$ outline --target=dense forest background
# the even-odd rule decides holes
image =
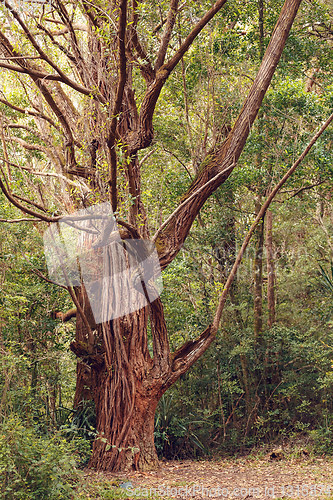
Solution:
[[[274,200],[247,249],[228,298],[217,339],[203,357],[162,397],[156,414],[155,441],[160,458],[188,458],[246,452],[259,445],[276,443],[303,437],[317,453],[331,453],[333,429],[333,203],[332,130],[328,129],[318,141],[309,155]],[[210,198],[201,211],[180,253],[163,273],[163,299],[172,349],[193,338],[211,321],[218,299],[239,248],[260,207],[274,185],[293,163],[320,125],[331,114],[333,103],[333,6],[331,1],[303,1],[277,70],[237,167],[230,178]],[[43,252],[43,233],[46,223],[0,223],[0,464],[23,464],[38,452],[46,461],[39,468],[46,477],[51,464],[62,463],[65,472],[73,467],[73,458],[82,465],[89,457],[91,441],[95,436],[93,403],[89,400],[74,409],[76,359],[69,349],[75,330],[75,318],[63,323],[57,314],[73,307],[70,297],[64,290],[40,278],[47,273]],[[268,42],[282,4],[280,0],[252,2],[231,0],[201,34],[167,81],[157,108],[154,125],[155,139],[148,151],[142,152],[143,184],[142,197],[147,208],[150,231],[154,233],[174,209],[208,151],[227,135],[239,112]],[[1,133],[0,153],[2,158],[20,141],[30,142],[33,130],[14,127],[16,116],[0,99]],[[16,89],[14,76],[1,69],[2,88],[20,108],[26,105],[25,96]],[[0,220],[17,219],[22,215],[0,194]],[[17,186],[29,177],[29,171],[15,169],[10,172]],[[42,151],[24,149],[27,165],[40,159]],[[195,2],[185,2],[190,25],[196,16]],[[41,177],[32,181],[34,190],[49,180]],[[176,28],[180,38],[188,27],[180,24]],[[141,15],[149,16],[148,6],[143,3]]]

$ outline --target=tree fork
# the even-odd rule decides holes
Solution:
[[[87,369],[91,391],[96,407],[97,429],[99,437],[94,444],[90,465],[99,469],[110,470],[137,468],[156,468],[157,458],[153,440],[154,414],[158,401],[164,392],[199,359],[213,341],[217,333],[226,294],[222,297],[213,322],[195,341],[185,344],[172,355],[169,351],[163,309],[160,303],[151,306],[151,314],[154,356],[149,354],[147,327],[149,307],[102,324],[95,326],[82,291],[75,290],[77,300],[84,313],[77,315],[77,337],[73,350],[82,348],[82,360]],[[279,60],[301,0],[286,0],[256,78],[234,127],[224,143],[207,157],[190,189],[183,198],[185,202],[191,199],[191,206],[186,202],[157,235],[156,242],[162,268],[166,267],[177,254],[187,236],[193,222],[206,200],[228,177],[238,160]],[[148,89],[141,105],[136,129],[124,130],[123,142],[127,144],[130,158],[139,150],[150,145],[153,135],[152,120],[156,103],[165,82],[201,30],[223,5],[226,0],[219,0],[196,25],[174,56],[157,71],[154,83],[148,83]],[[45,73],[25,66],[16,70],[29,74],[42,93],[41,82]],[[25,207],[22,211],[52,223],[56,218],[34,212]],[[10,201],[21,207],[0,179],[0,186]],[[62,123],[59,118],[65,137],[71,138],[70,133],[66,134],[66,123]],[[90,21],[96,23],[96,15],[90,11]],[[58,81],[62,81],[60,74],[50,76]],[[231,284],[230,279],[226,284],[226,293]],[[75,142],[69,141],[74,152]],[[76,89],[81,95],[86,93],[81,89]],[[87,336],[87,331],[93,330],[93,335]],[[44,99],[49,98],[48,94],[44,92]],[[49,99],[48,105],[52,107],[53,102]],[[75,163],[75,156],[69,158]]]

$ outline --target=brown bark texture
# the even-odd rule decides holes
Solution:
[[[260,343],[260,339],[261,339],[263,322],[262,317],[263,312],[262,307],[263,270],[264,250],[264,219],[261,220],[256,229],[255,234],[255,254],[253,271],[254,275],[254,285],[253,289],[254,301],[254,336],[256,341]],[[258,214],[261,207],[261,203],[257,205],[256,210],[256,214]]]
[[[266,241],[267,263],[267,290],[268,312],[268,326],[270,329],[275,322],[275,268],[274,264],[273,243],[273,216],[272,212],[268,209],[266,216]]]
[[[156,105],[164,84],[200,32],[223,6],[227,0],[217,0],[191,30],[175,52],[168,50],[180,10],[178,0],[170,0],[168,16],[156,30],[164,29],[155,40],[159,47],[154,57],[147,53],[140,37],[139,0],[121,0],[114,4],[114,17],[110,25],[98,6],[83,0],[81,5],[88,50],[83,49],[70,14],[71,4],[57,0],[52,7],[56,21],[66,32],[66,38],[59,37],[43,6],[37,16],[23,17],[5,0],[4,4],[24,41],[21,50],[6,28],[0,30],[0,67],[18,74],[28,89],[34,86],[27,111],[21,108],[2,95],[1,103],[35,120],[39,142],[46,144],[42,148],[21,140],[18,147],[29,150],[38,149],[53,166],[52,174],[62,188],[54,191],[55,200],[61,201],[64,213],[109,199],[114,210],[119,202],[117,182],[120,162],[131,199],[127,220],[117,219],[122,240],[149,236],[146,213],[141,198],[141,166],[138,160],[138,151],[150,146],[154,137],[153,118]],[[162,303],[160,299],[137,311],[96,325],[83,287],[71,287],[69,282],[67,288],[76,307],[76,337],[70,347],[78,358],[76,405],[83,399],[93,398],[96,406],[97,434],[89,466],[102,470],[140,469],[145,470],[157,467],[158,462],[154,444],[154,413],[159,400],[165,391],[200,358],[215,338],[221,316],[221,307],[217,313],[215,319],[194,341],[187,342],[175,352],[170,351]],[[172,262],[182,246],[198,213],[208,198],[228,177],[237,163],[275,71],[300,4],[302,0],[286,0],[257,74],[238,118],[224,142],[210,152],[202,163],[189,189],[183,196],[179,205],[153,237],[162,269]],[[4,170],[0,176],[0,188],[10,202],[34,220],[54,223],[62,217],[49,212],[44,198],[36,191],[35,198],[27,199],[16,192]],[[45,52],[36,37],[37,33],[65,58],[72,69],[69,75],[63,71],[57,58]],[[144,99],[138,103],[133,85],[133,67],[138,68],[145,83]],[[107,181],[96,167],[98,159],[107,164]],[[83,99],[85,114],[79,117],[75,104]],[[152,338],[152,355],[148,349],[148,320]],[[121,295],[116,293],[107,300],[119,302]],[[75,196],[70,196],[68,186],[77,188]],[[11,169],[18,166],[5,159],[5,164]],[[29,45],[29,57],[22,48]],[[54,143],[53,134],[57,134],[58,140]],[[99,33],[108,34],[108,40]]]

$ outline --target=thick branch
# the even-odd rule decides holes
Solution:
[[[129,140],[130,154],[133,154],[140,149],[144,149],[150,145],[153,138],[153,118],[155,107],[161,91],[165,83],[171,72],[175,67],[198,35],[207,24],[223,6],[227,0],[218,0],[214,5],[203,17],[192,30],[179,49],[169,62],[160,67],[156,73],[156,77],[153,84],[150,85],[145,96],[141,107],[139,121],[139,130],[135,137]]]
[[[285,183],[294,172],[309,152],[318,139],[330,124],[333,119],[333,114],[331,114],[327,121],[323,124],[319,131],[313,137],[303,152],[289,170],[272,190],[270,195],[269,195],[259,211],[256,218],[247,235],[238,254],[232,269],[225,284],[213,322],[213,326],[217,329],[219,325],[226,298],[243,256],[253,233],[266,212],[271,203],[278,192]]]
[[[199,337],[194,341],[190,341],[186,343],[172,355],[173,360],[172,365],[172,371],[165,384],[163,389],[165,390],[168,388],[184,373],[197,361],[208,348],[215,339],[217,331],[212,325],[209,325]]]
[[[156,240],[162,268],[166,267],[174,258],[185,241],[193,222],[206,200],[228,177],[232,171],[231,165],[236,164],[244,147],[252,125],[256,117],[279,61],[291,27],[302,0],[286,0],[279,17],[256,77],[240,114],[234,126],[226,140],[219,148],[209,154],[199,169],[197,176],[182,200],[182,207],[170,221]],[[205,185],[207,186],[193,199],[192,194]],[[217,179],[208,185],[206,183],[215,177]],[[218,176],[224,169],[226,175]],[[191,200],[190,204],[183,203],[187,200]]]
[[[278,192],[304,159],[318,139],[333,120],[333,114],[332,114],[311,140],[303,152],[288,171],[273,189],[260,209],[254,222],[246,236],[224,287],[214,318],[213,323],[207,327],[197,340],[193,341],[187,342],[172,355],[173,361],[172,368],[173,372],[166,384],[168,388],[181,374],[185,373],[188,369],[206,350],[215,338],[220,322],[227,296],[244,254],[252,236],[257,226],[262,219],[271,203]]]
[[[72,308],[64,313],[57,311],[54,314],[54,319],[59,319],[63,322],[66,322],[75,317],[76,317],[77,312],[76,308]]]
[[[113,212],[115,212],[117,208],[117,159],[115,150],[116,128],[119,114],[121,107],[126,80],[126,51],[125,42],[126,28],[127,6],[127,0],[121,0],[120,7],[118,30],[118,42],[119,64],[119,73],[118,82],[115,101],[112,113],[112,117],[107,145],[109,149],[110,153],[111,166],[110,167],[110,177],[109,179],[111,204]]]

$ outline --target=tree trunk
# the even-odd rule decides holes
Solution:
[[[102,470],[147,469],[157,467],[157,457],[154,445],[154,416],[158,399],[153,381],[150,375],[152,365],[151,358],[147,349],[147,308],[136,312],[100,325],[98,330],[104,340],[105,354],[103,364],[92,366],[92,391],[95,402],[97,429],[99,437],[94,444],[90,466]]]
[[[254,336],[256,341],[260,343],[262,332],[262,277],[263,255],[264,229],[264,220],[262,219],[257,228],[256,233],[256,244],[254,266]],[[258,213],[262,204],[258,203],[256,209],[256,213]]]
[[[131,365],[128,369],[128,381],[111,369],[109,373],[104,369],[94,375],[94,390],[96,409],[97,431],[100,437],[95,440],[89,467],[101,470],[152,470],[158,468],[158,460],[154,442],[154,418],[156,407],[160,397],[154,390],[150,391],[150,384],[145,380],[140,381],[133,373],[135,368]]]
[[[273,247],[272,232],[273,218],[272,213],[269,209],[266,214],[266,241],[267,263],[267,275],[268,279],[267,284],[268,315],[268,328],[271,328],[275,321],[275,273],[273,255]]]
[[[132,314],[95,326],[95,345],[89,345],[83,322],[78,317],[77,339],[71,346],[72,350],[81,357],[82,362],[78,364],[78,381],[76,391],[76,404],[83,397],[94,398],[96,413],[96,428],[98,436],[93,445],[93,451],[89,466],[101,470],[124,470],[137,469],[146,470],[158,467],[158,461],[154,445],[154,414],[160,396],[159,391],[161,383],[155,383],[152,374],[153,364],[147,348],[147,330],[148,310],[145,308]]]
[[[144,309],[98,326],[94,329],[95,345],[89,345],[87,333],[78,332],[77,337],[82,339],[73,343],[72,349],[89,368],[91,375],[91,388],[96,407],[97,429],[100,437],[94,443],[90,466],[103,470],[140,469],[156,468],[157,462],[153,433],[154,425],[154,413],[160,397],[176,380],[192,366],[214,340],[217,330],[215,322],[207,327],[197,339],[186,343],[171,355],[161,301],[158,299]],[[185,204],[179,205],[177,211],[163,224],[154,237],[162,269],[166,267],[177,254],[187,236],[194,219],[207,199],[227,178],[236,164],[275,70],[301,0],[288,0],[283,7],[270,43],[248,97],[236,122],[226,141],[216,150],[210,153],[199,169],[197,176],[183,200],[187,200],[195,192],[200,191],[191,202],[191,209]],[[139,132],[127,141],[129,157],[150,144],[153,136],[151,120],[158,95],[174,65],[172,58],[157,75],[156,82],[149,88],[141,107]],[[148,310],[150,317],[153,346],[153,357],[148,353],[147,332]]]
[[[94,400],[96,411],[96,428],[98,436],[93,445],[93,451],[89,466],[101,470],[142,470],[157,469],[158,460],[154,444],[154,417],[157,404],[163,393],[178,377],[171,369],[171,360],[162,305],[159,298],[148,306],[137,311],[98,325],[94,325],[89,306],[84,299],[85,295],[81,290],[77,290],[77,296],[86,312],[93,331],[94,342],[88,339],[84,323],[78,314],[76,340],[71,346],[72,351],[82,359],[81,363],[86,369],[85,378],[88,372],[88,382],[83,376],[78,380],[76,400],[82,395],[82,385],[90,385],[90,393]],[[147,327],[149,314],[153,339],[154,361],[148,350]],[[171,375],[173,381],[169,381]]]

